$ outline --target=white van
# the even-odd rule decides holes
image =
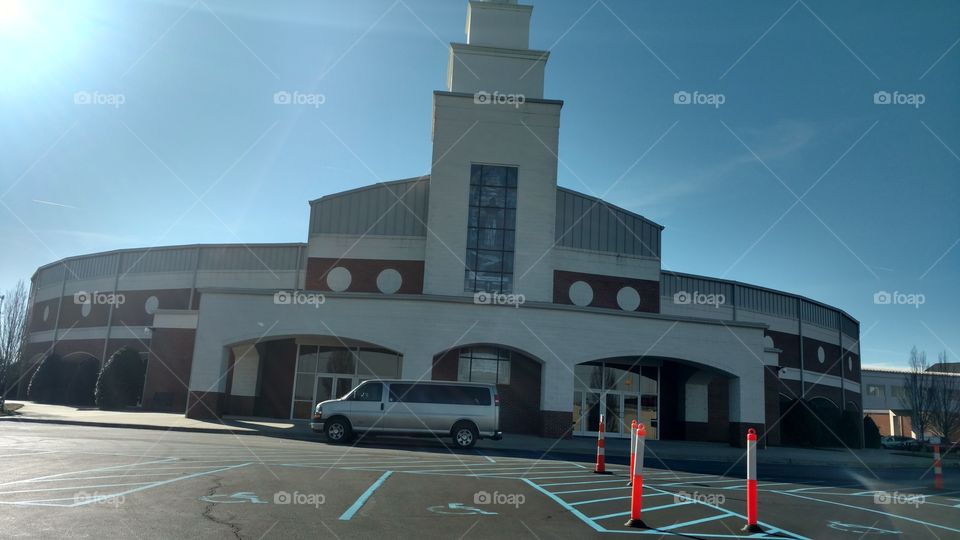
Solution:
[[[359,385],[342,398],[320,402],[315,408],[311,428],[316,432],[324,432],[331,443],[343,443],[349,441],[355,433],[380,433],[385,434],[451,436],[456,447],[471,448],[479,438],[502,439],[499,429],[499,398],[495,385],[474,383],[395,380],[368,380]]]

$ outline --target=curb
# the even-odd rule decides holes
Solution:
[[[0,417],[0,422],[6,421],[11,422],[25,422],[58,425],[86,426],[91,427],[116,428],[197,433],[255,436],[261,436],[302,440],[320,440],[323,438],[318,435],[290,433],[274,433],[250,429],[231,429],[201,428],[177,426],[162,426],[147,424],[133,424],[109,422],[104,422],[69,420],[25,417]]]
[[[271,437],[316,442],[325,440],[324,436],[308,433],[291,433],[264,431],[252,429],[225,429],[172,426],[161,426],[149,424],[133,424],[55,419],[15,416],[0,417],[0,422],[24,422],[57,425],[63,425],[179,432]],[[568,461],[593,460],[594,454],[585,452],[557,451],[547,453],[534,449],[510,448],[482,448],[483,451],[504,456],[524,456],[547,457]],[[664,464],[671,462],[705,462],[715,464],[735,464],[739,467],[741,460],[714,459],[692,456],[680,458],[665,457],[652,460]],[[764,461],[763,466],[791,465],[809,467],[831,466],[831,464],[821,462],[788,458],[774,461]],[[931,468],[933,464],[867,464],[866,468],[907,469],[924,469]],[[609,456],[609,462],[624,465],[629,456],[616,453]],[[944,468],[960,469],[960,462],[943,463]],[[845,468],[864,468],[861,464],[845,466]]]

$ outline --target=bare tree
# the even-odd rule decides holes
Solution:
[[[14,289],[10,290],[4,295],[0,296],[0,411],[2,411],[5,404],[7,389],[7,375],[12,365],[19,367],[26,333],[27,321],[28,291],[24,282],[20,279]]]
[[[932,375],[931,393],[930,422],[933,431],[948,441],[953,433],[960,429],[960,375],[955,375],[951,373]],[[938,358],[940,365],[945,365],[947,361],[947,353],[944,351],[939,354]]]
[[[918,352],[915,346],[910,351],[909,370],[904,379],[904,397],[903,402],[911,412],[911,422],[913,429],[917,434],[918,438],[922,440],[930,423],[931,417],[931,405],[932,399],[931,380],[932,376],[927,371],[929,366],[927,361],[925,352]]]

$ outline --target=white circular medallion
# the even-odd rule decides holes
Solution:
[[[629,286],[625,286],[618,291],[616,299],[619,307],[625,311],[634,311],[639,307],[641,300],[640,296],[637,290]]]
[[[48,321],[50,309],[49,306],[45,306],[43,312],[42,317],[44,322]]]
[[[824,363],[825,359],[825,352],[822,346],[819,346],[817,352],[817,356],[820,363]]]
[[[578,306],[583,307],[587,306],[592,302],[594,294],[592,287],[587,283],[583,281],[576,281],[569,287],[568,294],[572,303]]]
[[[388,268],[379,273],[376,281],[378,289],[385,294],[392,294],[398,291],[402,285],[402,276],[396,269]]]
[[[159,299],[155,296],[150,296],[145,302],[144,307],[146,314],[154,314],[159,307]]]
[[[335,267],[327,274],[326,281],[329,288],[335,292],[342,292],[348,289],[352,281],[352,276],[349,270],[343,267]]]
[[[770,336],[765,336],[764,339],[764,344],[765,348],[771,349],[775,347],[774,339]]]
[[[81,311],[82,316],[85,318],[89,316],[92,310],[92,302],[88,301],[82,304]]]
[[[848,357],[848,368],[850,372],[852,372],[854,368],[853,359],[852,357]]]

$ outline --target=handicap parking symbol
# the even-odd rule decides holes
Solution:
[[[462,503],[450,503],[444,507],[443,505],[428,507],[428,510],[435,513],[450,515],[497,515],[497,513],[483,510],[475,507],[467,506]]]

